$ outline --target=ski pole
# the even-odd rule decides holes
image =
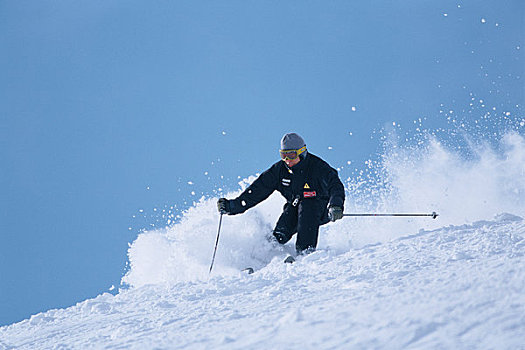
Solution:
[[[211,275],[211,273],[213,266],[215,258],[218,245],[220,232],[222,221],[223,214],[221,212],[220,217],[218,231],[216,241],[213,255],[211,265],[209,271],[209,275]]]
[[[343,214],[343,216],[354,217],[360,216],[373,217],[385,216],[392,217],[431,217],[435,219],[440,215],[435,212],[433,212],[429,214],[417,214],[395,213],[385,213],[387,214],[379,213],[347,213]]]

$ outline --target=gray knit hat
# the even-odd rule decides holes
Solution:
[[[281,140],[281,145],[280,149],[283,150],[296,150],[306,146],[305,142],[302,137],[295,133],[286,133]]]

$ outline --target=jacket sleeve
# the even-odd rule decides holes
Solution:
[[[339,178],[337,170],[331,167],[327,164],[324,175],[322,178],[323,184],[327,190],[329,197],[329,206],[338,206],[344,210],[345,192],[344,187],[342,183]]]
[[[279,177],[279,170],[276,164],[269,169],[262,173],[240,196],[230,201],[230,211],[231,215],[240,214],[253,207],[269,197],[277,188]]]

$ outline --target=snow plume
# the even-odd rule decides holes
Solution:
[[[358,246],[379,241],[383,242],[422,229],[433,229],[452,224],[457,225],[485,219],[492,219],[495,215],[505,212],[521,216],[525,215],[525,139],[517,133],[513,132],[502,136],[496,144],[467,142],[468,153],[460,146],[445,145],[432,135],[427,136],[425,141],[416,146],[400,146],[390,139],[386,141],[385,150],[380,161],[374,162],[370,161],[367,169],[348,179],[347,192],[346,212],[379,212],[430,213],[434,211],[440,214],[437,220],[414,218],[347,218],[326,228],[339,248],[343,248],[342,240],[347,239],[340,232],[350,233],[351,239],[347,247]]]
[[[434,209],[441,214],[440,224],[459,224],[493,217],[502,212],[507,212],[522,216],[525,211],[525,139],[514,132],[503,136],[499,145],[500,151],[487,144],[476,146],[471,144],[470,149],[475,155],[470,159],[464,159],[458,152],[448,149],[433,137],[421,154],[405,150],[395,151],[385,157],[385,166],[401,210],[409,210],[414,207],[427,210]]]
[[[452,225],[468,224],[480,220],[489,220],[501,213],[509,213],[523,217],[525,213],[525,139],[516,132],[503,135],[496,144],[468,142],[468,157],[462,148],[455,148],[442,142],[435,136],[429,136],[416,146],[406,146],[389,143],[379,161],[368,161],[366,170],[348,178],[346,182],[347,196],[345,212],[437,212],[441,215],[435,220],[428,218],[347,218],[321,227],[318,249],[333,254],[342,254],[355,247],[359,248],[367,244],[387,241],[426,230]],[[219,219],[216,206],[217,197],[201,200],[184,213],[180,222],[168,228],[141,233],[129,249],[130,270],[123,279],[123,283],[133,286],[140,286],[148,284],[173,284],[177,282],[207,278],[217,232]],[[213,275],[231,275],[246,267],[260,268],[268,264],[274,259],[281,259],[294,249],[294,239],[283,247],[274,247],[266,240],[281,212],[284,201],[276,192],[269,199],[242,215],[223,217],[221,235]],[[243,180],[240,191],[227,194],[227,198],[233,198],[255,178]]]
[[[129,249],[130,270],[123,279],[124,283],[135,286],[164,283],[171,284],[176,282],[207,278],[218,230],[219,216],[216,203],[218,198],[202,199],[183,214],[181,221],[169,228],[141,233]],[[217,274],[232,274],[247,266],[258,268],[266,264],[273,256],[282,254],[284,250],[273,248],[266,237],[271,234],[275,220],[280,214],[284,201],[279,195],[275,194],[264,202],[242,215],[223,217],[218,250],[213,271]],[[241,183],[243,187],[256,178],[252,177]],[[226,197],[231,198],[240,194],[240,190],[234,193],[229,193]]]

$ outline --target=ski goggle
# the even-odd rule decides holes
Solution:
[[[306,146],[303,146],[302,148],[295,150],[280,150],[280,155],[283,161],[284,160],[292,160],[296,159],[299,155],[306,151]]]

